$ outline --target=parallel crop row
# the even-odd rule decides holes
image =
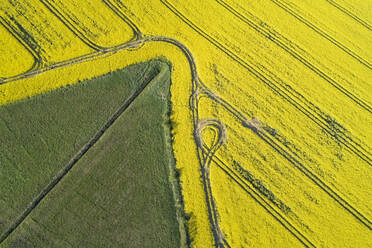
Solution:
[[[28,34],[26,30],[24,30],[20,24],[13,18],[5,18],[1,16],[0,17],[0,24],[4,26],[17,40],[32,56],[34,58],[34,62],[33,64],[25,73],[35,70],[36,70],[40,67],[42,63],[42,59],[40,53],[40,47],[35,41],[30,34]]]
[[[265,72],[261,69],[256,68],[223,45],[213,37],[208,34],[196,25],[179,11],[167,0],[162,0],[162,3],[166,6],[177,16],[203,37],[231,58],[249,71],[271,89],[282,97],[286,101],[292,105],[326,132],[346,147],[355,154],[361,158],[370,166],[371,162],[370,154],[359,144],[353,141],[353,139],[347,135],[341,126],[308,100],[292,88],[287,86],[276,76],[271,73]],[[371,222],[365,216],[340,196],[329,186],[304,165],[282,144],[271,138],[269,133],[258,131],[257,135],[286,159],[312,181],[324,191],[339,204],[360,221],[369,228],[371,228]],[[235,115],[238,119],[244,123],[247,119],[242,113],[225,101],[210,93],[208,95],[223,106],[229,111]]]
[[[198,157],[201,168],[208,212],[214,238],[218,247],[230,247],[221,230],[218,219],[218,208],[214,200],[210,178],[210,166],[213,162],[228,175],[231,179],[245,191],[285,228],[303,244],[308,247],[316,246],[282,213],[288,210],[282,202],[245,172],[236,166],[228,166],[219,158],[215,154],[225,141],[224,126],[217,120],[200,120],[198,106],[201,97],[208,97],[231,113],[244,126],[252,130],[258,137],[279,154],[336,202],[368,228],[371,229],[372,223],[366,216],[341,196],[329,185],[303,163],[305,159],[299,151],[287,145],[283,138],[275,134],[269,126],[260,127],[250,123],[248,117],[231,104],[214,93],[204,85],[198,75],[194,59],[189,49],[181,43],[174,39],[161,36],[144,37],[140,30],[125,14],[122,10],[123,6],[120,1],[102,0],[105,5],[133,30],[134,37],[131,41],[111,47],[102,46],[88,36],[89,31],[74,15],[69,15],[67,10],[62,9],[52,1],[46,0],[40,0],[45,7],[66,27],[87,46],[94,50],[94,52],[61,61],[47,66],[41,67],[47,59],[43,57],[41,52],[42,48],[27,31],[22,28],[14,19],[0,17],[0,23],[33,55],[35,62],[33,66],[29,71],[10,78],[2,79],[5,84],[46,71],[93,59],[106,54],[137,47],[148,42],[163,42],[171,44],[179,48],[187,58],[189,63],[192,77],[192,89],[190,101],[190,107],[193,117],[194,138],[198,148]],[[243,58],[229,48],[215,37],[200,28],[183,14],[167,0],[160,2],[197,33],[230,58],[251,73],[262,83],[305,116],[340,144],[364,161],[368,166],[372,165],[372,156],[367,145],[359,143],[349,132],[326,113],[273,73],[266,69],[259,66],[250,59]],[[365,110],[372,113],[372,109],[369,105],[331,77],[329,71],[325,72],[312,62],[311,55],[299,46],[265,24],[253,15],[242,15],[223,0],[215,0],[222,6],[261,35],[266,37],[303,64]],[[103,133],[128,106],[130,102],[118,111],[66,168],[36,199],[4,236],[0,237],[0,242],[6,238],[24,219],[40,201],[58,182],[80,157],[101,137]],[[368,68],[372,70],[372,65],[354,52],[297,13],[281,0],[271,0],[276,4],[331,42]],[[209,147],[204,143],[200,133],[203,128],[212,128],[216,136],[215,143]],[[342,9],[363,25],[369,27],[359,18]],[[342,8],[331,1],[336,8]]]
[[[349,10],[337,3],[336,1],[332,0],[325,0],[328,2],[336,8],[343,12],[359,23],[363,26],[372,31],[372,26],[366,21],[356,15]]]
[[[240,187],[256,201],[260,205],[272,216],[289,232],[306,247],[315,247],[315,245],[297,228],[291,222],[283,213],[282,215],[282,209],[281,209],[270,201],[267,196],[264,195],[258,190],[237,171],[233,169],[235,166],[230,166],[225,164],[221,159],[215,156],[213,160],[217,166],[221,169]]]
[[[41,1],[49,11],[50,11],[72,32],[89,47],[97,51],[99,50],[103,50],[104,48],[88,38],[85,33],[81,28],[79,24],[79,20],[75,20],[69,15],[63,15],[56,5],[51,2],[52,1],[46,0],[41,0]]]
[[[251,13],[244,15],[240,13],[227,3],[222,0],[215,0],[220,4],[226,9],[234,15],[252,28],[260,34],[269,39],[285,51],[290,54],[299,61],[338,90],[347,97],[353,101],[368,112],[372,113],[372,109],[370,105],[361,99],[331,77],[329,71],[325,72],[320,69],[319,66],[315,65],[312,61],[315,61],[311,57],[311,55],[295,43],[274,30],[257,17]]]
[[[104,47],[98,44],[86,34],[90,32],[75,16],[65,14],[69,12],[68,9],[64,10],[59,9],[58,5],[52,1],[44,0],[40,0],[43,5],[67,28],[88,47],[92,48],[95,52],[86,54],[51,64],[48,61],[48,56],[45,56],[46,51],[43,47],[43,44],[39,44],[38,42],[14,17],[10,16],[6,18],[0,16],[0,22],[30,53],[35,59],[34,65],[25,72],[19,74],[11,77],[3,78],[0,84],[4,84],[35,75],[43,71],[66,66],[83,61],[92,59],[107,53],[112,53],[120,50],[125,49],[129,46],[137,46],[137,41],[143,38],[138,27],[121,13],[117,7],[109,0],[104,0],[104,3],[125,23],[133,30],[134,36],[132,39],[124,43],[116,45],[112,47]]]
[[[329,41],[341,49],[346,53],[348,54],[360,63],[367,67],[367,68],[372,69],[372,65],[370,62],[354,52],[348,48],[343,44],[321,29],[315,25],[293,9],[290,6],[286,1],[280,0],[270,0],[273,2],[281,8],[283,9],[298,20],[303,23],[310,28]]]

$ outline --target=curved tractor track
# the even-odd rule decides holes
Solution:
[[[42,59],[38,52],[39,51],[36,51],[34,47],[28,43],[16,28],[11,23],[1,16],[0,17],[0,23],[17,41],[30,53],[34,60],[34,62],[32,66],[27,70],[24,72],[20,74],[24,74],[29,73],[37,70],[42,66]],[[8,79],[6,78],[1,78],[0,81],[0,85]]]
[[[220,50],[233,60],[249,71],[258,79],[286,101],[292,105],[308,118],[312,121],[328,134],[364,161],[370,166],[372,166],[372,155],[369,151],[370,149],[364,147],[366,144],[361,144],[351,136],[346,133],[344,128],[341,125],[334,121],[330,120],[329,115],[324,112],[318,107],[298,92],[292,87],[288,87],[288,85],[266,68],[264,70],[256,66],[250,61],[245,60],[231,50],[216,39],[200,28],[178,10],[167,0],[161,0],[162,3],[172,12],[201,36]]]
[[[139,40],[143,39],[142,33],[134,23],[124,15],[118,11],[117,7],[107,0],[102,0],[114,13],[118,15],[121,20],[130,26],[134,34],[131,40],[127,42],[110,47],[103,47],[88,38],[77,24],[78,20],[74,20],[71,16],[67,16],[63,15],[62,11],[58,9],[58,7],[49,0],[40,0],[51,13],[60,21],[77,37],[86,45],[95,51],[89,54],[87,54],[67,60],[52,64],[47,66],[43,65],[44,62],[40,55],[18,31],[10,23],[0,16],[0,23],[19,41],[34,58],[34,65],[26,71],[14,76],[8,77],[0,78],[0,85],[25,78],[34,76],[42,72],[71,65],[77,63],[89,60],[94,59],[107,53],[113,53],[125,49],[132,47],[130,46],[136,47]]]
[[[120,47],[122,44],[110,47],[105,47],[98,44],[89,39],[85,34],[83,29],[78,25],[74,25],[74,23],[78,23],[78,20],[76,20],[70,15],[64,11],[59,8],[56,4],[49,0],[40,0],[48,10],[52,12],[60,21],[82,41],[88,46],[96,51],[108,51]],[[130,41],[142,39],[142,34],[138,28],[128,19],[125,16],[119,15],[120,19],[130,26],[134,34],[134,35]],[[117,7],[110,2],[106,0],[102,0],[105,5],[106,5],[117,14],[119,14],[115,10]]]
[[[360,212],[340,196],[329,186],[313,173],[297,159],[295,154],[284,147],[279,140],[271,137],[268,131],[256,124],[235,107],[220,97],[204,85],[198,74],[196,64],[193,56],[189,49],[182,43],[172,38],[163,36],[143,36],[139,28],[122,13],[118,7],[108,0],[102,1],[124,21],[130,24],[135,34],[135,39],[111,48],[106,48],[83,56],[20,74],[14,77],[4,79],[2,83],[8,83],[35,75],[47,71],[94,59],[106,54],[111,54],[121,50],[137,49],[146,43],[155,42],[162,42],[176,46],[186,56],[190,69],[192,81],[192,90],[190,94],[189,107],[192,112],[193,131],[205,193],[205,198],[208,209],[209,219],[214,239],[214,246],[219,248],[230,247],[220,227],[218,217],[218,210],[213,195],[210,178],[211,162],[215,163],[222,170],[237,184],[241,187],[270,214],[288,231],[306,247],[316,247],[313,243],[285,217],[285,215],[260,192],[253,187],[250,182],[216,156],[218,149],[223,146],[227,138],[226,130],[223,123],[215,119],[199,119],[199,102],[202,97],[207,97],[226,109],[244,127],[253,132],[281,155],[330,196],[334,200],[368,228],[371,229],[371,222]],[[86,152],[100,139],[105,132],[144,89],[150,82],[142,86],[107,122],[53,179],[28,206],[8,230],[0,238],[0,243],[6,239],[24,220],[40,202],[57,184]],[[160,1],[196,31],[238,63],[267,83],[291,102],[294,97],[289,95],[273,84],[263,75],[251,68],[246,62],[230,51],[212,37],[201,30],[179,12],[166,0]],[[324,126],[323,121],[307,110],[301,108],[301,104],[294,101],[296,107],[319,125]],[[204,141],[202,132],[206,129],[211,130],[215,135],[211,145]],[[79,30],[72,21],[64,25],[71,25],[70,29]],[[61,17],[59,17],[67,21],[67,17]],[[48,1],[42,1],[49,5]],[[77,35],[83,35],[76,31]],[[345,137],[345,143],[349,145]]]

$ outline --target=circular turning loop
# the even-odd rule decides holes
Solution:
[[[197,145],[201,148],[203,152],[209,153],[213,153],[219,148],[226,142],[226,129],[223,123],[216,119],[203,119],[198,121],[195,131],[196,140],[198,144]],[[203,131],[207,131],[205,130],[209,130],[213,132],[214,136],[209,142],[203,139]]]

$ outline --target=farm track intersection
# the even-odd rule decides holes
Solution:
[[[209,99],[229,112],[241,125],[255,134],[263,141],[303,174],[366,227],[371,231],[371,221],[360,211],[345,199],[303,163],[304,159],[298,151],[286,145],[281,137],[269,133],[274,129],[265,123],[261,123],[258,128],[248,124],[252,117],[237,108],[209,89],[201,80],[196,69],[196,62],[189,49],[184,45],[175,39],[163,36],[143,36],[140,30],[121,10],[113,1],[103,0],[105,4],[124,21],[131,27],[135,35],[131,41],[113,47],[105,48],[95,44],[82,34],[76,26],[53,7],[49,1],[42,1],[46,6],[77,36],[96,51],[92,53],[40,68],[31,68],[28,72],[12,77],[3,79],[1,84],[5,84],[36,76],[41,73],[64,67],[116,53],[122,50],[132,50],[139,51],[148,43],[157,42],[171,44],[181,50],[186,57],[190,67],[192,83],[189,104],[192,115],[194,141],[197,147],[197,153],[203,181],[204,192],[209,214],[209,219],[216,247],[231,247],[229,243],[224,237],[223,230],[219,225],[218,214],[218,206],[214,201],[212,190],[212,185],[209,173],[211,163],[214,162],[240,186],[246,189],[251,183],[237,174],[223,162],[216,154],[225,141],[225,129],[221,121],[213,119],[199,119],[199,100],[204,97]],[[294,89],[287,87],[286,83],[272,72],[259,68],[229,48],[215,37],[209,34],[194,23],[167,0],[161,0],[162,4],[197,33],[230,58],[248,71],[272,90],[318,126],[338,143],[363,160],[366,167],[372,164],[370,148],[345,132],[342,132],[345,128],[333,120],[317,106]],[[302,49],[296,51],[297,47],[285,43],[285,38],[277,34],[259,27],[221,0],[217,0],[217,2],[259,33],[269,39],[323,78],[361,108],[371,113],[371,108],[366,102],[356,96],[301,56]],[[306,247],[316,247],[313,243],[292,224],[290,220],[273,205],[262,192],[252,190],[256,195],[252,197],[257,201],[278,221]],[[202,122],[204,128],[212,128],[218,137],[211,147],[203,146],[200,128]],[[322,32],[315,28],[318,33],[324,36],[362,64],[371,69],[368,62]],[[293,13],[286,8],[287,12]]]

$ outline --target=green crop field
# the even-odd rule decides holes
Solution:
[[[95,247],[268,248],[318,247],[323,248],[372,248],[372,106],[372,0],[188,0],[2,0],[0,4],[0,247]]]
[[[170,72],[167,63],[156,60],[131,66],[94,79],[28,99],[0,107],[0,143],[2,152],[0,156],[1,195],[0,204],[0,230],[3,237],[7,237],[0,247],[148,247],[154,244],[158,247],[178,247],[180,240],[175,204],[170,177],[174,175],[171,158],[169,116],[170,107],[169,99]]]

